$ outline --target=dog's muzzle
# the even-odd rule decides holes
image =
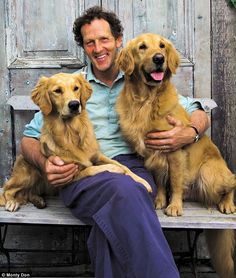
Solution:
[[[144,74],[147,82],[151,84],[159,83],[163,80],[164,76],[164,71],[163,66],[165,61],[165,57],[162,54],[158,53],[152,57],[153,66],[153,70],[150,72],[146,72],[144,69]]]

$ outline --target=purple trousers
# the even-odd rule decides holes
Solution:
[[[70,208],[73,214],[78,218],[87,224],[92,225],[91,232],[87,243],[92,264],[96,277],[101,277],[108,278],[112,277],[123,278],[127,277],[154,278],[175,278],[179,276],[171,251],[164,236],[159,222],[154,209],[153,200],[156,190],[156,186],[152,176],[144,167],[143,160],[135,155],[121,155],[113,158],[127,166],[135,173],[148,181],[153,188],[154,193],[150,195],[142,184],[135,182],[131,177],[120,174],[105,172],[89,177],[80,180],[69,185],[61,190],[61,196],[66,206]]]

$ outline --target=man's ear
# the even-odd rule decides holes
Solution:
[[[31,97],[35,104],[38,105],[43,114],[47,115],[51,112],[52,108],[51,99],[50,101],[49,93],[47,89],[47,82],[49,78],[42,76],[44,77],[41,77],[33,90],[32,89]]]
[[[123,36],[119,36],[116,40],[116,47],[117,49],[121,47],[123,42]]]

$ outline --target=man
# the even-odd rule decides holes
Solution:
[[[93,88],[93,93],[87,104],[87,109],[94,126],[95,132],[103,153],[126,165],[135,173],[148,181],[154,190],[151,196],[143,186],[133,181],[130,177],[114,173],[106,172],[69,184],[78,169],[76,164],[66,164],[58,157],[44,157],[40,151],[40,144],[38,140],[42,123],[42,112],[37,113],[30,124],[26,126],[21,146],[22,153],[27,160],[40,168],[42,172],[46,174],[49,183],[60,188],[60,193],[65,205],[69,207],[74,215],[92,227],[88,242],[88,246],[92,263],[96,277],[144,277],[172,278],[179,277],[171,252],[163,234],[153,206],[153,201],[156,191],[156,187],[152,175],[143,167],[143,159],[135,155],[123,139],[119,129],[117,115],[115,109],[115,101],[123,85],[124,75],[116,69],[114,61],[118,50],[122,44],[123,29],[119,20],[115,14],[96,6],[89,9],[75,21],[73,30],[76,42],[83,48],[90,61],[86,70],[86,77]],[[165,151],[172,151],[195,141],[196,130],[201,136],[209,126],[209,120],[205,112],[197,109],[201,105],[188,98],[179,97],[188,112],[192,112],[191,119],[193,126],[197,128],[184,127],[182,123],[171,117],[167,120],[173,125],[172,131],[160,132],[151,132],[147,135],[146,146],[150,148],[162,149],[165,144]]]

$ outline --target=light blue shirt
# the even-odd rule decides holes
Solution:
[[[120,154],[128,154],[133,152],[122,136],[118,123],[118,116],[115,110],[115,103],[118,95],[122,89],[124,80],[124,74],[120,71],[111,88],[94,77],[90,63],[87,68],[87,74],[86,78],[92,86],[93,90],[92,96],[91,96],[86,105],[87,110],[94,127],[96,137],[100,145],[101,151],[107,156],[112,158],[113,157]],[[24,136],[37,138],[39,139],[43,122],[43,115],[39,110],[35,115],[31,122],[25,126]],[[203,108],[199,99],[193,99],[179,95],[180,102],[190,115],[194,111],[200,108],[205,109]],[[74,73],[82,72],[80,70]]]

